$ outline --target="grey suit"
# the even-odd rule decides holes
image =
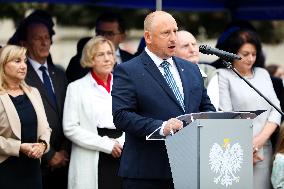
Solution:
[[[64,101],[67,87],[68,84],[67,79],[63,70],[61,70],[49,62],[48,65],[48,70],[50,78],[51,78],[57,102],[57,107],[54,106],[49,96],[48,95],[43,83],[30,63],[31,62],[27,62],[27,73],[26,80],[27,84],[37,88],[41,95],[47,117],[48,122],[52,131],[50,142],[50,151],[44,155],[42,160],[43,176],[51,174],[51,171],[47,166],[50,159],[52,158],[56,151],[64,150],[69,151],[69,142],[65,137],[63,133],[62,125],[62,121]],[[65,180],[62,178],[58,178],[59,182]],[[57,182],[53,183],[58,186]],[[67,170],[66,170],[65,170],[67,174]],[[67,181],[65,181],[67,185]]]

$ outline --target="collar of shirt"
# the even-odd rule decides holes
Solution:
[[[172,57],[168,58],[169,59],[164,60],[160,58],[149,50],[146,46],[145,49],[145,50],[147,54],[148,54],[155,64],[163,76],[164,74],[164,69],[159,65],[164,61],[165,61],[169,62],[170,66],[169,69],[171,70],[171,74],[172,73],[176,83],[180,91],[182,96],[184,96],[182,82],[178,71],[176,65],[175,65]]]
[[[106,89],[109,94],[111,89],[111,85],[112,75],[110,74],[108,75],[107,84],[105,85],[103,80],[98,77],[92,70],[91,72],[92,78],[96,81],[97,85],[100,85]]]
[[[46,60],[44,64],[40,64],[40,63],[28,57],[28,59],[31,65],[43,83],[42,72],[39,68],[42,66],[45,66],[47,69],[48,70],[48,65]],[[47,70],[47,75],[50,77],[49,73]]]
[[[34,70],[38,71],[37,70],[41,72],[39,69],[42,65],[43,66],[47,68],[48,71],[48,67],[47,62],[46,60],[44,64],[40,64],[40,63],[28,57],[28,59],[34,69]]]
[[[164,61],[165,61],[169,62],[172,67],[174,64],[174,62],[171,56],[170,58],[163,60],[165,59],[162,59],[153,53],[146,47],[145,48],[146,53],[150,56],[150,57],[159,69],[161,63]]]
[[[122,62],[120,53],[119,48],[115,51],[116,59],[116,63],[119,64]]]

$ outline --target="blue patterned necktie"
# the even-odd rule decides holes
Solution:
[[[39,68],[42,72],[43,83],[47,91],[48,95],[50,98],[55,108],[56,106],[56,97],[53,91],[51,83],[50,78],[46,72],[47,70],[45,69],[48,69],[44,66],[42,66]]]
[[[164,70],[164,77],[169,86],[172,90],[176,98],[179,102],[179,103],[181,106],[184,112],[185,112],[184,100],[182,95],[181,94],[177,85],[169,68],[169,62],[165,61],[163,61],[160,65]]]

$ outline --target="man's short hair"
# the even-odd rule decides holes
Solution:
[[[20,23],[12,37],[9,39],[8,44],[20,45],[19,44],[19,42],[22,40],[26,40],[27,36],[28,28],[32,25],[38,24],[42,24],[46,26],[48,30],[51,39],[55,32],[53,29],[54,23],[52,19],[52,17],[48,12],[41,10],[35,10],[34,12],[30,14],[30,15],[20,22]]]
[[[126,26],[124,21],[120,15],[116,13],[113,13],[110,12],[102,14],[97,18],[96,23],[96,27],[102,22],[117,22],[119,26],[119,31],[124,34],[126,30]]]

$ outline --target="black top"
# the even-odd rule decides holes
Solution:
[[[39,159],[34,159],[30,158],[21,152],[19,157],[11,156],[6,160],[0,164],[0,188],[3,189],[17,189],[22,187],[32,189],[41,189],[42,187],[41,172],[40,167],[40,163]],[[20,119],[21,125],[21,143],[33,143],[37,142],[37,116],[35,112],[34,108],[30,101],[26,95],[20,95],[16,97],[10,97],[16,109]]]

